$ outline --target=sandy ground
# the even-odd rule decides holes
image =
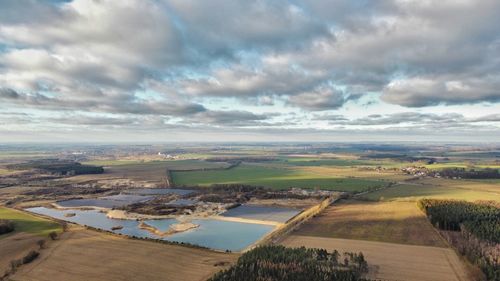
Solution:
[[[64,234],[62,240],[42,252],[42,256],[30,264],[23,267],[13,276],[13,280],[28,280],[47,281],[70,280],[76,281],[107,280],[167,280],[177,281],[204,280],[224,267],[213,265],[222,262],[227,264],[236,260],[239,255],[215,252],[206,250],[152,242],[128,239],[94,231],[86,230],[80,227],[72,227],[72,230]]]
[[[2,276],[6,270],[10,268],[10,261],[24,257],[30,250],[37,250],[39,246],[35,243],[42,238],[39,236],[27,233],[21,233],[23,232],[10,235],[8,234],[0,237],[0,276]]]
[[[210,219],[213,219],[225,221],[238,222],[244,223],[259,224],[275,226],[279,226],[283,225],[283,223],[272,221],[263,220],[251,219],[235,217],[214,216],[213,216],[211,216]]]
[[[175,218],[175,216],[169,216],[153,215],[149,215],[136,213],[132,213],[122,210],[114,210],[106,209],[107,212],[106,215],[109,218],[115,219],[130,220],[154,219],[158,219]]]
[[[465,281],[470,280],[467,275],[466,269],[454,251],[448,248],[443,248],[423,246],[405,245],[389,243],[366,241],[330,238],[291,235],[284,240],[282,244],[292,247],[299,247],[301,246],[319,248],[324,248],[330,251],[336,249],[341,252],[346,251],[363,252],[369,264],[370,268],[369,278],[376,278],[381,280],[424,281]]]
[[[153,234],[157,235],[161,237],[172,235],[180,232],[184,232],[199,227],[199,225],[188,222],[184,222],[175,224],[172,224],[167,231],[162,231],[144,222],[139,223],[139,228],[144,229],[148,231]]]

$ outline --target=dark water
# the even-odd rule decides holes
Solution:
[[[254,243],[266,234],[273,230],[275,226],[223,221],[208,219],[200,219],[191,221],[195,224],[201,225],[198,228],[187,231],[162,238],[138,227],[140,222],[133,220],[121,220],[108,218],[105,213],[95,210],[65,210],[53,209],[42,207],[34,207],[25,210],[35,213],[44,215],[63,220],[110,231],[113,226],[124,226],[119,230],[114,230],[113,232],[131,236],[168,240],[168,241],[185,242],[219,250],[241,251]],[[159,220],[146,220],[145,222],[163,231],[167,230],[171,224],[178,223],[176,219],[163,219]],[[63,215],[74,212],[75,216],[69,217]]]
[[[181,189],[165,188],[143,188],[139,189],[133,189],[125,190],[122,192],[130,194],[149,195],[158,195],[171,194],[186,195],[195,192],[194,190]]]
[[[124,206],[130,204],[125,201],[116,200],[94,199],[74,199],[70,200],[58,201],[57,204],[63,207],[87,207],[85,206],[94,207],[111,208]]]
[[[92,206],[106,208],[120,207],[135,203],[147,201],[154,198],[151,196],[132,195],[124,194],[120,194],[118,195],[108,196],[102,197],[95,199],[74,199],[70,200],[58,201],[57,204],[63,207],[79,207]]]
[[[251,205],[241,205],[241,206],[231,209],[222,214],[222,216],[231,217],[238,217],[242,218],[272,221],[284,223],[293,217],[301,212],[301,211],[297,209],[276,207],[263,206]]]

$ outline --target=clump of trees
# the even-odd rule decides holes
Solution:
[[[3,234],[8,233],[14,231],[15,227],[13,222],[10,220],[0,219],[0,235]]]
[[[274,246],[261,246],[243,254],[235,265],[214,275],[209,281],[249,281],[253,280],[308,281],[314,280],[333,281],[353,281],[364,280],[363,275],[368,272],[368,265],[362,253],[354,253],[346,252],[342,254],[337,251],[329,252],[323,249],[291,248],[273,245]]]
[[[426,213],[431,222],[439,229],[444,230],[443,235],[460,253],[479,266],[488,280],[500,280],[500,209],[498,205],[492,202],[472,202],[449,200],[422,199],[418,202],[418,206]]]

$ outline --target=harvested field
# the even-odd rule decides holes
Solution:
[[[12,235],[8,234],[0,236],[0,277],[10,268],[10,263],[12,260],[19,259],[25,256],[30,250],[34,250],[38,249],[36,242],[42,238],[34,234],[26,233],[16,233]]]
[[[369,264],[370,268],[368,277],[380,280],[427,281],[466,281],[471,279],[467,276],[467,271],[454,251],[448,248],[443,248],[395,244],[378,242],[316,237],[292,235],[286,238],[282,244],[286,246],[294,247],[298,247],[302,246],[314,248],[324,248],[330,251],[336,249],[342,252],[346,251],[359,252],[363,253]]]
[[[336,204],[329,207],[321,214],[304,224],[295,234],[300,235],[321,237],[355,239],[407,244],[446,247],[443,241],[423,214],[413,202],[376,202],[348,201],[342,203]]]
[[[49,281],[66,280],[78,281],[101,280],[169,280],[175,281],[204,280],[222,268],[214,264],[234,262],[238,256],[234,254],[219,253],[207,250],[128,239],[107,234],[83,229],[75,226],[74,229],[65,234],[64,239],[52,247],[43,251],[41,257],[30,264],[22,267],[20,271],[14,275],[14,280],[45,280]]]
[[[115,165],[105,166],[105,171],[103,174],[89,175],[84,175],[72,177],[71,180],[76,182],[97,179],[128,179],[136,181],[148,181],[161,182],[165,180],[166,176],[166,169],[183,171],[186,170],[211,169],[222,169],[228,167],[230,164],[223,162],[210,162],[199,160],[178,160],[176,161],[155,161],[139,163],[130,163]]]
[[[431,178],[426,178],[407,184],[397,185],[377,191],[368,193],[362,196],[363,199],[378,201],[390,201],[394,200],[401,201],[416,201],[422,198],[449,199],[465,200],[469,201],[484,200],[491,200],[500,201],[500,185],[496,183],[466,180],[455,180]]]

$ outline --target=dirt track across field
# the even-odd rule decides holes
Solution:
[[[303,246],[313,248],[324,248],[330,251],[336,249],[340,252],[348,251],[353,252],[363,252],[369,264],[370,268],[369,278],[391,281],[397,280],[408,281],[468,281],[467,273],[462,263],[454,251],[448,248],[407,245],[379,242],[306,236],[291,235],[282,242],[283,245],[291,247],[298,247]]]
[[[42,255],[32,263],[24,266],[13,276],[13,280],[29,280],[46,281],[71,280],[75,281],[108,280],[152,280],[192,281],[205,280],[223,267],[214,265],[218,263],[232,263],[237,259],[237,255],[233,254],[220,253],[207,250],[157,243],[149,241],[132,240],[107,234],[79,228],[64,234],[63,239],[49,248],[42,251]]]

